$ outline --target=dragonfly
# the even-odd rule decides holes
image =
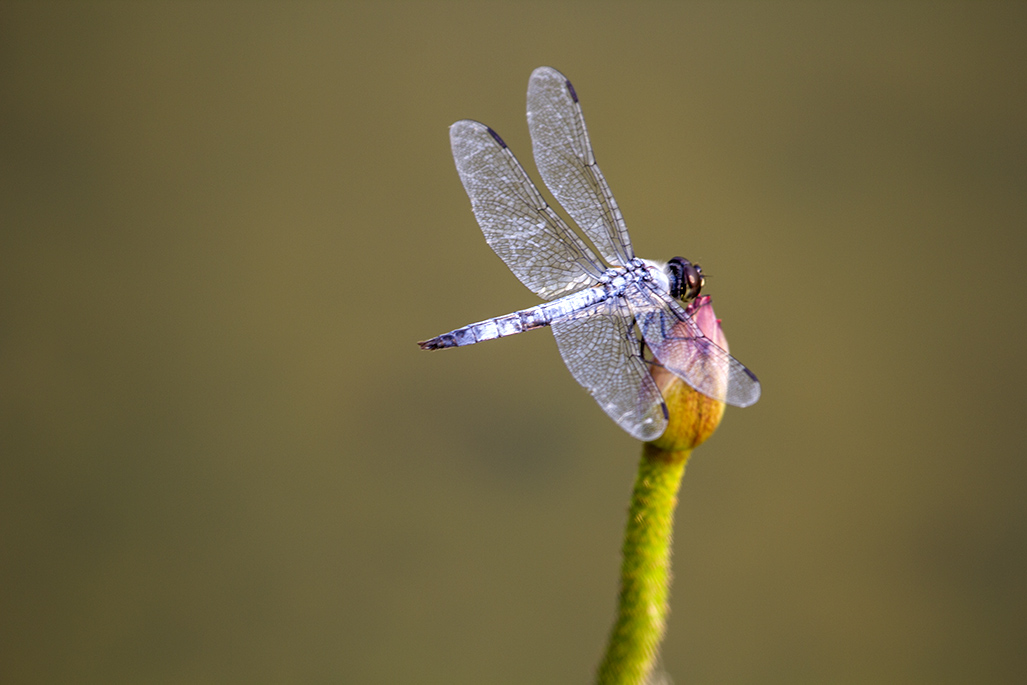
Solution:
[[[418,343],[421,348],[430,350],[464,346],[548,326],[552,329],[561,357],[574,378],[590,393],[607,415],[634,438],[649,442],[661,436],[668,422],[668,409],[651,373],[653,364],[661,365],[702,394],[734,406],[747,407],[758,401],[762,387],[754,374],[701,331],[689,306],[695,303],[705,283],[702,267],[678,256],[665,263],[636,257],[622,213],[595,159],[578,96],[570,81],[556,69],[541,66],[530,75],[527,97],[527,119],[537,168],[546,186],[594,249],[551,208],[502,138],[488,126],[473,120],[461,120],[450,126],[450,140],[456,168],[487,243],[524,285],[546,301],[540,305],[468,325]]]

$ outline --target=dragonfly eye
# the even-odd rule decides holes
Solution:
[[[677,299],[684,301],[689,301],[699,296],[704,283],[704,277],[700,266],[692,263],[681,257],[675,257],[669,261],[668,268],[670,279],[670,287],[671,295]]]

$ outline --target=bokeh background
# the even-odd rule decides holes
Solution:
[[[524,114],[527,78],[536,65],[555,65],[576,83],[600,161],[643,257],[699,260],[736,355],[762,378],[764,398],[750,410],[729,409],[719,433],[695,454],[682,487],[675,543],[675,584],[662,664],[676,683],[1020,683],[1027,680],[1027,517],[1025,439],[1024,269],[1027,243],[1027,5],[971,3],[5,3],[0,4],[0,681],[7,683],[589,683],[613,617],[621,531],[639,450],[569,377],[547,331],[450,352],[421,353],[414,341],[537,303],[484,244],[452,164],[446,127],[458,118],[479,118],[500,132],[534,175]]]

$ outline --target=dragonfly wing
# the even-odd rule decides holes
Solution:
[[[648,366],[641,355],[640,343],[632,332],[631,313],[622,301],[608,300],[551,323],[562,358],[573,376],[594,398],[608,415],[622,428],[634,437],[644,441],[652,440],[662,435],[667,423],[667,411],[660,392],[650,374]]]
[[[564,75],[551,67],[539,67],[530,76],[527,98],[527,117],[537,167],[546,185],[558,201],[597,248],[604,259],[612,265],[626,265],[634,256],[625,222],[609,187],[596,162],[589,139],[582,110],[575,91]]]
[[[605,269],[597,257],[548,205],[513,154],[499,136],[484,124],[463,119],[450,127],[451,144],[458,173],[471,202],[472,209],[488,243],[522,283],[544,299],[552,299],[594,284]]]
[[[745,407],[752,405],[759,399],[761,392],[760,383],[753,373],[704,334],[694,319],[668,294],[662,292],[647,284],[640,284],[639,287],[629,288],[626,296],[642,336],[658,362],[704,395],[734,406]]]

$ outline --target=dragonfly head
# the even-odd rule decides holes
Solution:
[[[693,264],[683,257],[675,257],[668,262],[667,268],[670,284],[670,293],[675,298],[686,302],[695,299],[699,295],[704,284],[704,278],[701,267],[697,264]]]

